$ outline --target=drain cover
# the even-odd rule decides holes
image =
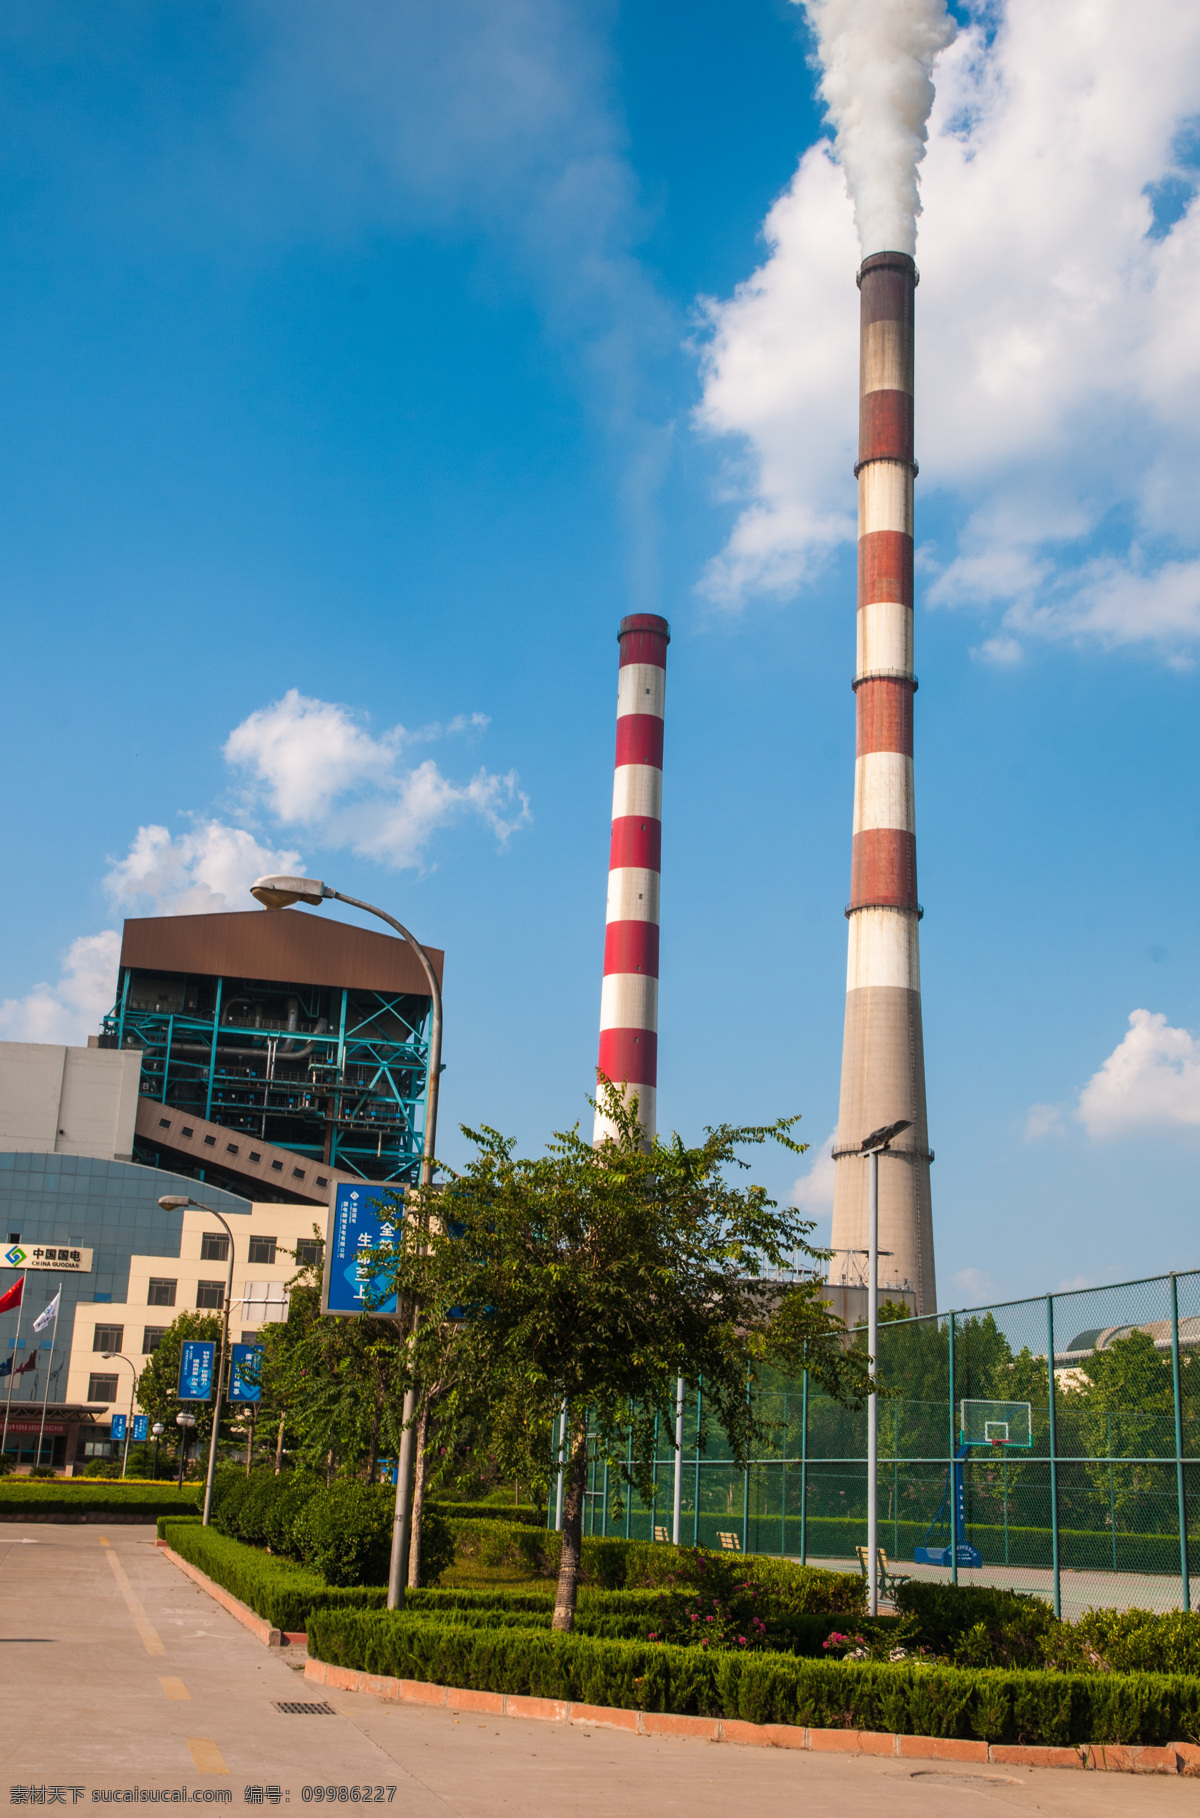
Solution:
[[[288,1701],[284,1702],[276,1702],[274,1707],[281,1713],[286,1714],[315,1715],[337,1715],[336,1710],[326,1702],[303,1702]]]

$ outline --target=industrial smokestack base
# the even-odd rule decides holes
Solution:
[[[829,1280],[850,1285],[865,1279],[869,1161],[859,1153],[864,1136],[881,1126],[905,1118],[913,1127],[880,1159],[879,1242],[881,1291],[906,1290],[921,1313],[937,1310],[920,989],[913,758],[913,489],[913,325],[917,266],[907,253],[881,252],[864,259],[857,278],[861,296],[858,581],[857,671],[854,679],[857,731],[847,990]]]
[[[639,1120],[647,1146],[655,1139],[656,1119],[662,780],[666,653],[670,638],[668,621],[656,615],[637,614],[621,621],[616,748],[598,1069],[622,1090],[627,1100],[637,1097]],[[599,1143],[616,1134],[610,1119],[597,1110],[593,1141]]]

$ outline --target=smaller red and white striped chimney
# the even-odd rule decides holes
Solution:
[[[637,1096],[639,1120],[647,1143],[654,1141],[656,1116],[662,779],[666,652],[670,637],[668,621],[656,615],[636,614],[621,621],[615,770],[598,1068],[629,1098]],[[593,1133],[596,1144],[615,1134],[611,1120],[598,1110]]]

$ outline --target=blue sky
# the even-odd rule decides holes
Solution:
[[[246,906],[246,881],[284,855],[396,913],[448,954],[444,1153],[456,1157],[458,1121],[498,1124],[530,1146],[585,1112],[598,1020],[619,617],[662,610],[672,622],[666,741],[659,1123],[668,1130],[800,1111],[815,1154],[837,1117],[853,767],[854,228],[840,173],[830,161],[801,8],[783,0],[641,6],[534,0],[219,0],[199,7],[14,0],[0,19],[0,580],[6,647],[3,1035],[81,1040],[106,1005],[121,914]],[[1200,260],[1195,184],[1200,28],[1184,5],[1158,0],[1148,32],[1115,5],[1011,3],[964,27],[939,68],[919,234],[917,780],[924,1001],[939,1281],[943,1305],[1196,1265],[1200,1042],[1196,709],[1200,552],[1194,509],[1200,367],[1191,326]],[[798,1195],[827,1231],[827,1169],[817,1160]],[[784,1196],[798,1169],[780,1154],[761,1173]]]

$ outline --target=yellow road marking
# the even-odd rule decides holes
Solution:
[[[205,1738],[187,1738],[187,1744],[197,1770],[203,1773],[211,1773],[228,1775],[230,1771],[226,1765],[219,1749],[213,1740]]]
[[[164,1694],[169,1700],[178,1701],[190,1701],[190,1694],[182,1680],[176,1677],[160,1677],[159,1682]]]
[[[136,1626],[147,1652],[152,1655],[163,1655],[165,1651],[164,1645],[147,1616],[144,1607],[134,1591],[115,1552],[110,1549],[107,1556],[122,1595]]]

